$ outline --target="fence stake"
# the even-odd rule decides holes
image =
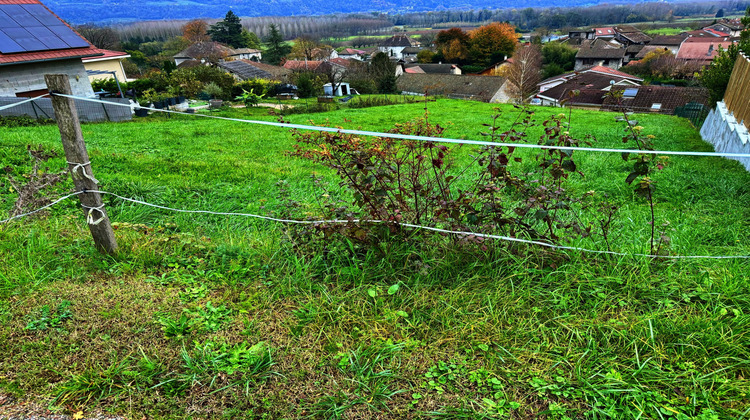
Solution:
[[[64,150],[76,191],[98,191],[98,185],[94,178],[82,132],[74,100],[53,94],[58,93],[72,95],[72,89],[67,75],[51,74],[45,74],[45,81],[52,96],[52,103],[60,133]],[[116,252],[118,247],[110,221],[103,207],[103,203],[100,194],[91,192],[78,195],[82,205],[86,219],[96,247],[102,253],[112,254]]]

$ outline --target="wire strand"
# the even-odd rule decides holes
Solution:
[[[202,114],[192,114],[178,111],[146,108],[151,111],[206,118],[276,127],[323,132],[330,132],[357,135],[441,143],[474,145],[481,146],[506,147],[551,150],[578,151],[616,153],[660,155],[696,156],[707,157],[750,158],[750,153],[703,152],[683,151],[664,151],[629,149],[618,149],[583,147],[548,146],[544,145],[520,143],[508,143],[433,137],[371,131],[355,130],[338,128],[254,120],[224,117]],[[116,103],[89,98],[79,97],[65,94],[53,93],[55,95],[68,98],[97,103],[102,103],[115,106],[131,107],[134,105]]]
[[[596,254],[629,257],[638,257],[668,259],[749,259],[750,255],[720,256],[689,255],[685,256],[675,255],[658,255],[639,253],[626,253],[610,251],[597,250],[552,244],[545,242],[499,235],[486,234],[464,231],[458,231],[421,225],[379,220],[344,220],[338,219],[314,221],[276,218],[248,213],[218,212],[206,210],[193,210],[179,209],[155,204],[144,201],[121,196],[117,194],[105,191],[86,190],[85,193],[96,193],[112,196],[124,201],[170,211],[182,213],[248,217],[253,218],[288,224],[320,225],[324,224],[369,223],[393,223],[405,227],[442,233],[497,240],[540,246],[547,248]],[[83,193],[83,191],[69,194],[37,210],[0,221],[1,224],[30,215],[50,207],[64,200]]]
[[[47,94],[42,95],[24,100],[14,103],[2,106],[0,106],[0,111],[13,108],[22,105],[26,103],[32,102],[38,99],[49,96],[48,92]]]
[[[62,197],[54,201],[53,202],[35,210],[8,218],[0,221],[0,225],[7,223],[11,221],[29,216],[44,210],[53,206],[65,200],[70,198],[84,193],[83,191],[78,191],[80,192],[75,192]]]

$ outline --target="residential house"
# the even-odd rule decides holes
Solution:
[[[94,96],[82,59],[90,57],[101,57],[105,54],[88,42],[38,0],[1,0],[0,5],[0,96],[11,97],[33,97],[49,93],[44,78],[44,74],[65,74],[69,76],[73,95],[90,97]]]
[[[599,66],[608,67],[617,70],[624,64],[626,48],[615,48],[602,45],[599,43],[592,43],[587,41],[582,44],[576,55],[575,70],[579,70],[589,66]]]
[[[230,74],[237,80],[244,81],[242,80],[263,79],[271,79],[274,77],[271,73],[252,65],[244,60],[232,60],[234,61],[219,62],[216,66]]]
[[[583,30],[573,30],[568,32],[568,38],[572,40],[582,40],[586,39],[588,40],[592,40],[596,38],[596,33],[594,29],[587,29]]]
[[[648,46],[643,46],[640,50],[635,56],[633,60],[629,61],[629,63],[635,63],[645,58],[649,54],[655,51],[670,51],[668,47],[662,46],[658,46],[646,45]]]
[[[407,47],[402,50],[401,55],[405,62],[409,63],[417,61],[417,57],[418,53],[422,50],[418,47]]]
[[[361,56],[363,60],[370,60],[373,56],[381,51],[379,47],[370,47],[362,50]]]
[[[397,79],[397,88],[402,94],[411,95],[440,95],[452,98],[474,100],[495,103],[507,103],[513,101],[507,91],[507,78],[492,76],[459,75],[449,74],[416,74],[405,73]]]
[[[349,60],[338,58],[335,59],[319,61],[315,60],[289,60],[284,63],[283,67],[294,72],[312,72],[326,75],[330,78],[340,80],[352,64]]]
[[[287,69],[296,72],[305,72],[309,71],[312,72],[316,70],[324,62],[320,60],[287,60],[282,66]]]
[[[398,59],[403,59],[403,50],[407,48],[416,47],[420,46],[419,42],[412,39],[406,35],[394,35],[380,43],[378,47],[380,51],[386,53],[390,57],[394,57]]]
[[[404,64],[404,73],[415,73],[438,74],[451,74],[458,75],[462,74],[461,68],[455,64],[416,63],[412,64]]]
[[[194,60],[205,62],[218,63],[219,61],[240,60],[247,60],[260,61],[262,57],[261,50],[246,48],[234,49],[220,43],[211,41],[212,42],[198,42],[194,43],[184,50],[174,56],[175,64],[178,66],[185,61]]]
[[[616,86],[610,89],[614,92],[623,92],[620,98],[613,96],[605,98],[602,109],[614,111],[621,111],[650,112],[666,114],[675,114],[676,110],[689,104],[694,104],[696,108],[709,109],[709,101],[710,95],[708,89],[697,87],[683,87],[650,85],[636,87]]]
[[[719,32],[728,34],[731,37],[739,37],[741,32],[744,28],[740,20],[741,19],[737,19],[727,20],[725,19],[707,27],[706,29],[712,29]]]
[[[248,60],[259,61],[262,59],[262,55],[261,51],[257,49],[245,48],[241,48],[237,49],[232,49],[228,57],[234,60]]]
[[[622,79],[631,81],[633,85],[638,85],[643,82],[643,79],[623,72],[606,67],[600,66],[590,66],[582,69],[578,71],[570,72],[549,78],[544,80],[538,84],[540,94],[541,93],[554,87],[564,83],[582,73],[592,73],[616,77],[618,81]]]
[[[328,47],[326,48],[314,48],[311,52],[311,58],[317,60],[326,60],[339,58],[338,52],[334,49]]]
[[[680,47],[684,41],[689,36],[686,34],[681,34],[677,35],[656,35],[648,45],[648,46],[666,49],[672,52],[673,55],[676,55]]]
[[[105,80],[113,77],[118,81],[126,81],[127,79],[122,62],[131,55],[123,52],[101,49],[97,49],[104,55],[98,56],[81,58],[90,81],[99,80]]]
[[[269,79],[287,83],[293,71],[283,67],[259,62],[252,60],[240,60],[247,64],[265,72],[271,75]]]
[[[614,28],[616,33],[614,39],[622,44],[626,46],[635,45],[633,44],[643,45],[647,44],[653,39],[638,29],[630,25],[623,25],[621,26],[615,26]]]
[[[196,42],[174,56],[175,64],[178,66],[184,62],[192,60],[196,60],[202,62],[208,62],[215,63],[224,60],[232,54],[234,50],[222,44],[215,42]]]
[[[707,27],[707,28],[691,31],[686,32],[686,35],[691,38],[706,38],[710,39],[730,37],[730,34],[713,29]]]
[[[599,28],[593,28],[594,34],[594,38],[607,38],[611,39],[614,38],[616,33],[614,28],[612,27],[603,27]]]
[[[363,57],[366,51],[349,48],[346,48],[338,53],[338,58],[348,59],[363,60]]]
[[[513,58],[507,59],[494,64],[484,69],[477,74],[485,76],[495,76],[500,74],[502,68],[508,66],[513,62]]]
[[[599,71],[588,71],[590,72],[576,73],[570,77],[565,78],[564,82],[555,84],[536,95],[541,101],[541,105],[561,106],[566,104],[570,105],[586,107],[600,107],[604,103],[604,99],[607,94],[613,87],[620,86],[631,87],[640,85],[638,80],[642,81],[631,76],[625,77],[615,74]]]
[[[679,50],[675,58],[686,60],[701,65],[709,65],[718,54],[719,47],[725,50],[736,41],[728,37],[721,38],[695,37],[689,37],[684,41]]]

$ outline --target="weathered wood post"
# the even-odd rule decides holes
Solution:
[[[67,75],[47,74],[45,80],[52,97],[52,103],[70,173],[77,191],[98,191],[98,181],[94,178],[88,154],[83,137],[75,104],[73,99],[54,95],[56,93],[72,95],[72,89]],[[99,193],[86,192],[78,196],[80,200],[91,233],[96,247],[102,253],[112,254],[116,252],[118,247],[110,221],[106,213],[101,197]]]

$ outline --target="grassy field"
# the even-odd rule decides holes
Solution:
[[[750,266],[746,259],[655,260],[630,256],[608,256],[492,243],[484,247],[454,244],[446,237],[424,233],[395,239],[383,250],[361,246],[336,237],[306,243],[283,225],[249,218],[177,213],[128,203],[105,195],[121,250],[116,256],[100,256],[93,247],[81,210],[71,199],[42,215],[0,226],[0,404],[0,414],[30,400],[66,413],[108,412],[135,418],[227,418],[288,419],[435,418],[444,419],[535,418],[702,419],[747,418],[750,414]],[[352,196],[336,188],[339,179],[329,169],[288,155],[295,141],[286,129],[198,118],[157,116],[125,123],[90,124],[82,126],[95,173],[104,191],[176,208],[311,217],[321,215],[316,203],[322,194],[310,178],[319,175],[345,201]],[[750,255],[750,175],[735,162],[716,158],[672,157],[655,177],[655,224],[671,239],[667,250],[673,255]],[[610,239],[615,252],[649,252],[650,208],[625,181],[629,166],[619,155],[576,152],[576,163],[584,176],[571,176],[571,190],[607,197],[618,206]],[[26,145],[58,152],[46,165],[52,173],[66,167],[55,125],[0,130],[0,170],[20,181],[33,167]],[[424,114],[422,103],[286,116],[287,121],[383,131]],[[447,127],[444,137],[480,139],[495,110],[488,104],[441,99],[428,104],[431,122]],[[688,121],[669,116],[635,115],[660,150],[711,150]],[[570,132],[577,136],[594,135],[596,147],[622,147],[623,125],[610,113],[573,110]],[[0,177],[0,220],[6,217],[18,194]],[[214,113],[230,117],[274,120],[263,108]],[[600,234],[564,243],[602,250],[607,248]],[[511,106],[501,106],[500,126],[509,127],[518,116]],[[454,151],[458,169],[472,162],[472,147]],[[533,170],[533,152],[521,152],[520,172]],[[69,179],[47,193],[55,197],[73,190]],[[542,119],[560,110],[538,107],[535,118]],[[535,127],[528,136],[532,143],[542,132]]]
[[[662,28],[648,29],[643,32],[649,35],[677,35],[681,33],[693,30],[689,27],[674,28],[668,27],[664,27]]]

